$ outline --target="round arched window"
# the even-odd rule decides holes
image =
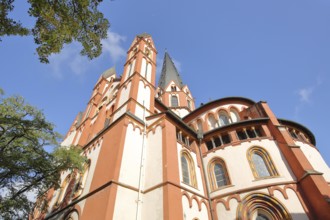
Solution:
[[[222,126],[230,124],[229,118],[227,114],[224,112],[220,112],[219,114],[219,118],[220,126]]]

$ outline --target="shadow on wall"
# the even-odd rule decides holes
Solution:
[[[281,150],[280,151],[279,149],[281,158],[285,165],[292,178],[292,179],[296,180],[297,179],[294,174],[290,166],[289,165],[287,160],[284,156]],[[279,148],[278,145],[279,144],[276,144],[278,148]]]
[[[308,220],[309,219],[307,215],[304,213],[290,213],[292,218],[292,220]]]

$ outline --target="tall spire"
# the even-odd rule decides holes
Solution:
[[[178,87],[182,88],[183,86],[182,80],[172,60],[167,52],[165,52],[164,60],[163,64],[162,69],[160,80],[158,86],[163,89],[164,89],[168,86],[171,81],[175,81],[174,82]]]
[[[166,106],[173,110],[179,117],[183,117],[195,109],[194,99],[193,98],[187,85],[184,85],[180,76],[172,60],[167,52],[165,52],[161,75],[158,85],[157,92],[157,98]]]

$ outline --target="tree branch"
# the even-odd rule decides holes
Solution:
[[[31,188],[35,186],[44,179],[48,176],[51,176],[57,173],[57,170],[54,171],[45,176],[43,176],[34,181],[33,181],[28,185],[24,187],[15,193],[10,199],[15,199],[19,196],[25,192],[30,190]]]

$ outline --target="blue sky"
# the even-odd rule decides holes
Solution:
[[[135,35],[146,32],[152,35],[158,51],[158,63],[160,68],[166,48],[174,60],[185,84],[188,84],[198,106],[209,101],[230,96],[243,96],[257,101],[266,100],[277,117],[295,121],[309,128],[315,135],[318,148],[328,164],[330,164],[330,146],[327,140],[330,108],[329,98],[330,92],[330,1],[326,0],[267,0],[228,0],[210,1],[165,0],[161,1],[151,0],[104,0],[100,7],[111,23],[108,39],[103,41],[104,51],[100,57],[91,61],[79,55],[80,47],[76,44],[67,45],[60,54],[52,55],[50,64],[40,64],[35,53],[35,46],[31,37],[3,37],[0,46],[0,85],[8,95],[20,94],[31,104],[43,110],[47,118],[55,124],[58,132],[65,134],[78,112],[84,110],[94,85],[103,71],[115,65],[117,72],[121,74],[127,50]],[[12,16],[20,20],[29,27],[34,22],[26,13],[28,5],[19,0]]]

